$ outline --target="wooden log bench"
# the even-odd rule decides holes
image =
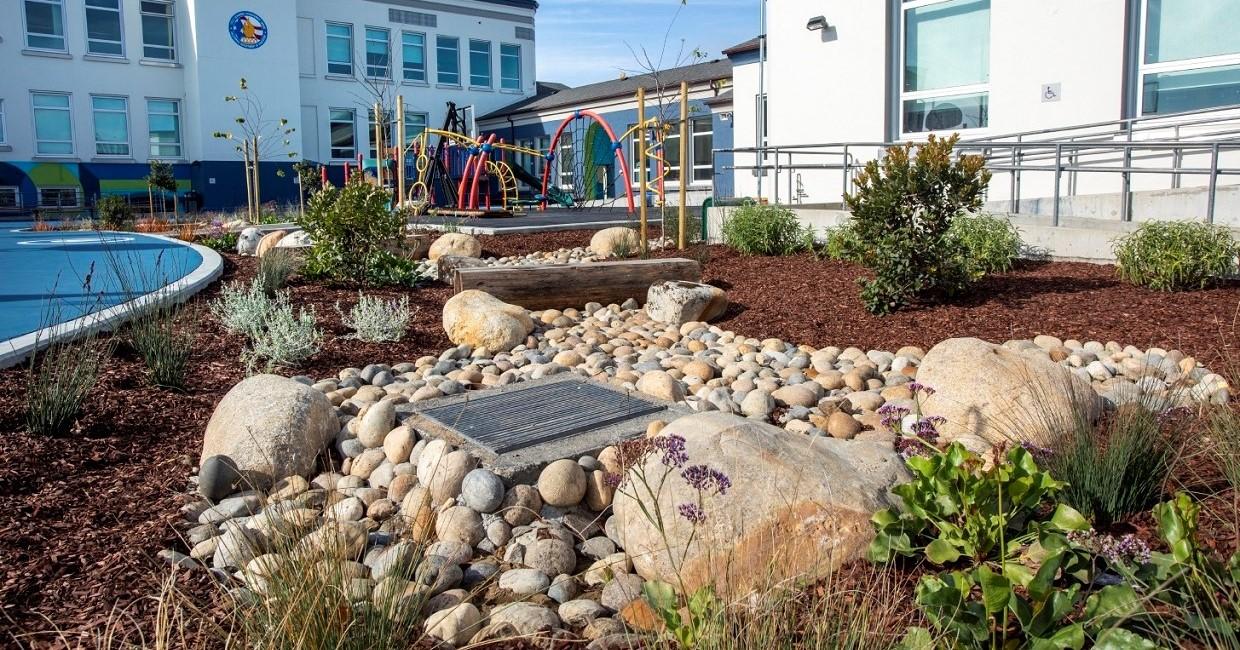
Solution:
[[[603,304],[622,303],[631,297],[644,305],[650,285],[664,281],[683,281],[700,282],[702,269],[697,261],[680,258],[643,260],[626,260],[573,264],[512,267],[455,268],[440,278],[452,285],[455,293],[471,289],[487,292],[499,299],[531,310],[579,308],[591,302]]]

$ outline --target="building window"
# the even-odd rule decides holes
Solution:
[[[148,59],[172,61],[176,59],[175,52],[175,29],[174,8],[172,3],[153,0],[141,0],[140,5],[143,36],[143,56]]]
[[[990,0],[905,0],[904,13],[903,70],[901,90],[902,112],[902,131],[906,133],[986,127],[988,120],[990,25]]]
[[[407,146],[417,140],[428,127],[429,123],[429,116],[425,113],[416,113],[406,112],[405,117],[405,144]]]
[[[492,63],[491,58],[492,46],[490,41],[470,40],[469,46],[470,76],[470,87],[490,88],[492,84]]]
[[[91,96],[96,150],[96,154],[102,156],[127,156],[131,155],[129,139],[127,99],[123,97],[107,96]]]
[[[33,93],[32,98],[35,127],[36,155],[73,155],[73,138],[72,121],[69,95],[56,93]]]
[[[355,113],[352,109],[334,109],[329,109],[330,157],[334,159],[353,160],[356,155]]]
[[[1142,93],[1141,113],[1145,115],[1175,113],[1240,103],[1240,32],[1234,28],[1240,19],[1240,5],[1233,0],[1145,0],[1143,55],[1140,66]]]
[[[366,73],[369,78],[384,79],[390,78],[391,74],[390,34],[389,30],[368,27],[365,31],[366,43]]]
[[[691,127],[692,137],[692,144],[690,151],[692,158],[693,182],[712,182],[714,176],[713,153],[713,118],[710,116],[692,117]]]
[[[75,208],[80,206],[80,197],[79,188],[75,187],[40,187],[38,193],[38,199],[39,207],[62,208]]]
[[[566,190],[573,190],[576,168],[575,148],[572,134],[566,136],[562,136],[558,144],[558,153],[556,157],[556,163],[558,167],[558,183],[560,188]]]
[[[459,39],[455,37],[442,36],[437,36],[437,79],[439,84],[452,85],[460,85]]]
[[[150,99],[148,103],[148,124],[150,147],[149,155],[153,158],[182,158],[181,124],[179,110],[179,104],[178,100]]]
[[[85,0],[85,10],[87,33],[87,51],[92,54],[110,56],[123,56],[121,11],[120,0]]]
[[[352,26],[348,24],[334,23],[326,23],[326,34],[327,70],[330,74],[353,76],[353,43]]]
[[[38,49],[62,51],[66,50],[64,19],[64,12],[62,0],[24,0],[25,14],[26,40],[27,47]]]
[[[9,186],[7,187],[0,187],[0,210],[15,210],[21,208],[20,195],[17,187]]]
[[[402,39],[403,77],[405,81],[420,82],[426,82],[426,48],[425,35],[420,33],[402,32]]]
[[[501,89],[519,91],[522,87],[521,72],[522,66],[520,45],[512,44],[501,44],[500,56],[501,68]]]
[[[418,139],[428,126],[429,116],[425,113],[405,112],[405,142],[406,146]],[[373,109],[367,111],[368,117],[368,126],[369,154],[372,159],[377,157],[374,139],[374,135],[376,126],[374,113]],[[396,139],[394,115],[389,114],[384,133],[384,143],[387,148],[393,147]]]
[[[690,117],[690,132],[689,165],[692,170],[691,184],[713,182],[713,120],[710,116]],[[655,152],[658,156],[650,153],[656,145],[653,140],[653,131],[647,130],[647,148],[648,154],[647,177],[650,182],[657,182],[659,159],[663,160],[665,176],[664,181],[668,183],[678,183],[681,178],[680,137],[678,125],[674,127],[665,135],[660,149]],[[632,182],[635,186],[640,182],[638,151],[638,132],[635,131],[630,140],[630,157]]]

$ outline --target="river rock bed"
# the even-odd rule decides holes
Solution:
[[[615,639],[651,625],[651,613],[639,598],[643,581],[626,552],[611,507],[615,494],[610,475],[623,474],[621,451],[612,446],[593,456],[564,459],[546,466],[535,485],[508,485],[466,452],[400,424],[394,406],[570,372],[686,406],[697,412],[722,411],[759,423],[772,423],[803,439],[822,438],[839,455],[891,455],[896,435],[882,423],[884,405],[915,410],[916,378],[928,352],[913,346],[891,351],[828,347],[817,350],[776,339],[756,340],[698,321],[676,326],[653,320],[633,300],[627,304],[529,312],[536,327],[523,344],[497,355],[460,346],[413,361],[348,368],[329,378],[294,377],[295,381],[325,396],[340,426],[331,444],[340,467],[311,476],[285,476],[266,489],[235,492],[213,504],[202,499],[184,507],[186,549],[162,553],[170,564],[208,568],[240,598],[262,598],[275,569],[306,549],[324,552],[329,571],[342,577],[353,605],[409,602],[421,607],[428,635],[454,645],[540,633],[562,638]],[[1227,383],[1183,352],[1040,336],[1032,340],[1006,341],[1004,349],[1061,366],[1089,387],[1109,407],[1156,398],[1161,407],[1228,400]],[[657,437],[663,425],[657,422],[647,434]]]

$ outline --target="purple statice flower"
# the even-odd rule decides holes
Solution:
[[[928,397],[936,393],[935,389],[929,386],[916,381],[914,381],[908,384],[908,387],[911,392],[915,394],[920,393]]]
[[[1072,531],[1068,533],[1068,541],[1102,558],[1112,565],[1121,563],[1140,566],[1149,562],[1151,555],[1151,550],[1145,542],[1131,534],[1126,534],[1118,538],[1112,535],[1099,533],[1092,528],[1087,531]]]
[[[902,458],[906,460],[914,456],[925,456],[929,454],[930,448],[928,447],[916,437],[908,436],[901,436],[896,439],[894,443],[894,448]]]
[[[927,416],[919,419],[913,424],[912,431],[915,435],[929,442],[935,442],[938,437],[938,426],[946,422],[946,418],[939,416]]]
[[[677,509],[679,514],[690,523],[696,526],[702,524],[706,519],[706,515],[702,508],[696,504],[690,503],[681,503]]]
[[[606,472],[604,476],[604,481],[606,485],[614,489],[622,486],[624,482],[624,475],[610,472]]]
[[[681,475],[690,487],[701,492],[712,492],[718,495],[724,495],[731,486],[730,478],[723,473],[706,465],[694,465],[682,470]]]
[[[1022,441],[1020,446],[1033,456],[1036,461],[1040,462],[1044,462],[1050,459],[1054,454],[1053,450],[1049,448],[1040,446],[1028,441]]]
[[[661,463],[670,468],[681,468],[688,460],[688,456],[685,450],[685,440],[682,436],[671,434],[673,435],[660,436],[653,439],[653,446],[662,453]]]
[[[886,403],[879,407],[877,412],[881,417],[880,421],[881,425],[893,431],[897,431],[904,417],[910,413],[910,409],[890,403]]]

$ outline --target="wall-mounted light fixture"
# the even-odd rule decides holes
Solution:
[[[810,19],[806,26],[807,30],[812,31],[819,31],[828,29],[830,26],[824,16],[817,16]]]

